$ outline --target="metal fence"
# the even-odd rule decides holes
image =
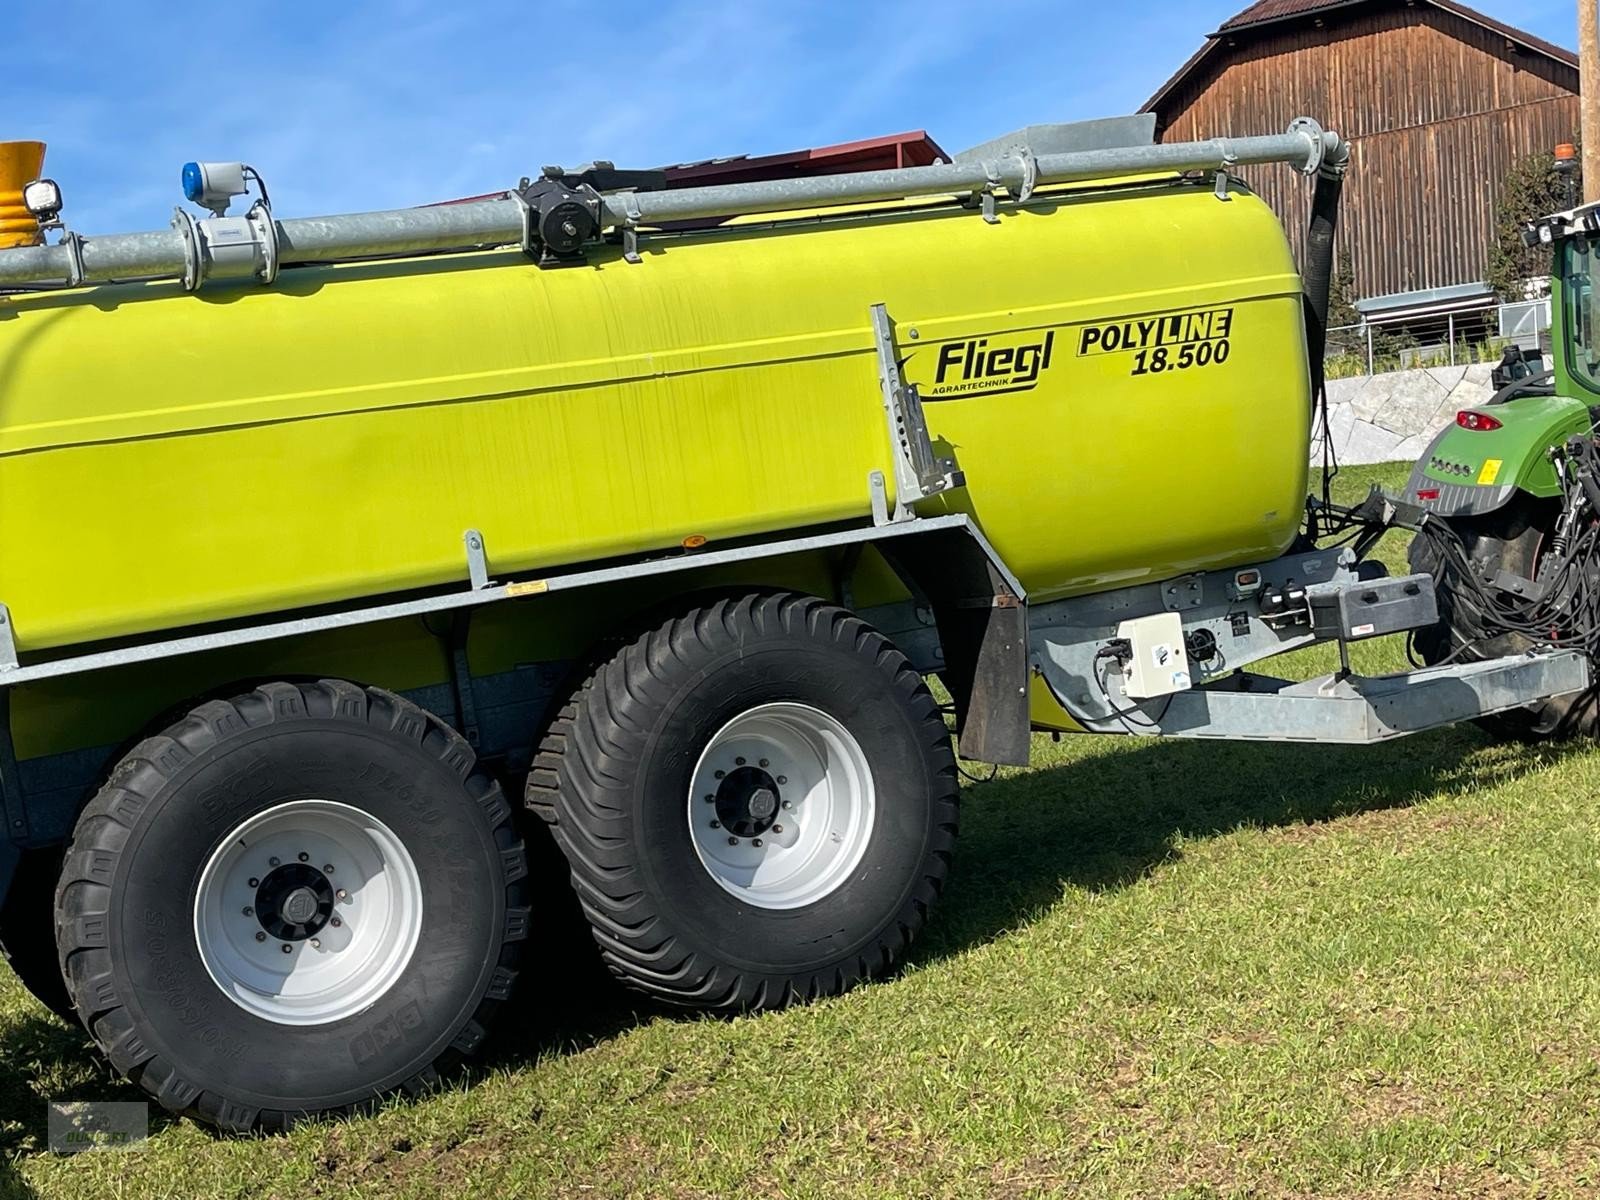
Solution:
[[[1517,344],[1527,351],[1545,349],[1551,321],[1551,301],[1545,298],[1483,309],[1388,323],[1370,323],[1332,328],[1328,334],[1328,377],[1336,378],[1429,366],[1452,366],[1499,360],[1508,345]]]

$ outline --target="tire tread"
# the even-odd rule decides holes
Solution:
[[[199,705],[160,734],[143,740],[112,770],[107,782],[82,812],[67,848],[66,865],[54,895],[54,921],[59,962],[76,1015],[114,1067],[171,1111],[232,1131],[281,1130],[308,1116],[345,1116],[370,1107],[382,1097],[312,1113],[250,1108],[183,1078],[175,1065],[157,1056],[140,1037],[129,1012],[116,993],[107,936],[111,875],[144,805],[197,753],[226,741],[234,733],[305,716],[352,721],[407,735],[471,782],[493,830],[504,867],[508,899],[507,929],[493,981],[450,1050],[396,1086],[407,1093],[433,1086],[444,1069],[477,1049],[493,1014],[515,979],[527,909],[516,907],[526,869],[526,854],[499,784],[479,770],[468,742],[440,719],[391,692],[327,678],[311,683],[268,682],[230,701],[211,700]]]
[[[556,713],[539,744],[526,786],[526,806],[548,825],[569,863],[574,888],[608,969],[627,986],[672,1004],[725,1011],[776,1008],[837,994],[894,966],[920,931],[944,885],[958,827],[959,781],[945,723],[924,681],[901,652],[859,617],[820,598],[789,593],[751,593],[701,606],[645,632],[587,674]],[[802,640],[827,642],[872,664],[903,699],[934,770],[934,818],[922,875],[874,944],[846,965],[789,977],[742,973],[699,956],[674,935],[663,936],[639,875],[629,832],[625,769],[645,754],[646,720],[696,664],[740,645],[753,632],[765,637],[779,632]]]

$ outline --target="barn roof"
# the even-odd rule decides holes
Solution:
[[[1266,27],[1312,15],[1372,4],[1378,0],[1257,0],[1206,37],[1207,41],[1151,98],[1141,111],[1153,111],[1220,47],[1226,46],[1226,35],[1256,31]],[[1418,0],[1489,30],[1526,49],[1576,69],[1579,61],[1574,53],[1452,0]],[[1402,0],[1386,0],[1390,6],[1397,6]]]

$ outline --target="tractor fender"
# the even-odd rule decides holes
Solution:
[[[1499,510],[1520,491],[1536,497],[1557,497],[1562,489],[1547,450],[1591,428],[1593,418],[1588,407],[1580,401],[1560,396],[1525,395],[1495,406],[1462,410],[1483,413],[1493,427],[1472,429],[1454,421],[1437,434],[1412,469],[1404,498],[1438,515],[1447,517],[1478,516]]]

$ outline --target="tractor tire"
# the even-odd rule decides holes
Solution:
[[[76,1025],[77,1017],[66,988],[53,935],[52,902],[61,870],[63,847],[22,851],[0,913],[0,953],[31,995],[59,1018]]]
[[[958,786],[948,730],[928,688],[900,652],[856,616],[813,597],[753,593],[688,612],[640,636],[593,672],[559,713],[539,748],[526,788],[529,806],[551,825],[605,963],[624,984],[672,1004],[721,1011],[772,1008],[840,992],[895,963],[920,929],[942,888],[958,828]]]
[[[77,1014],[113,1065],[169,1109],[230,1130],[281,1129],[302,1118],[359,1110],[396,1091],[418,1092],[482,1041],[490,1015],[511,988],[529,913],[520,905],[525,855],[500,785],[481,770],[467,742],[433,716],[393,694],[326,679],[308,684],[270,683],[228,702],[210,701],[128,753],[78,820],[55,897],[55,927],[60,959]]]
[[[1552,504],[1521,497],[1504,508],[1481,517],[1451,521],[1479,572],[1503,570],[1527,578],[1537,578],[1540,552],[1558,514]],[[1478,719],[1477,724],[1500,739],[1538,741],[1600,735],[1600,709],[1595,688],[1575,695],[1553,698],[1532,706]],[[1522,653],[1534,644],[1524,635],[1508,633],[1459,649],[1482,634],[1471,615],[1452,603],[1447,589],[1441,588],[1439,598],[1440,622],[1415,633],[1412,644],[1423,661],[1431,666],[1456,655],[1455,660],[1478,660]],[[1439,562],[1431,544],[1419,536],[1409,545],[1408,560],[1412,572],[1437,574]]]

